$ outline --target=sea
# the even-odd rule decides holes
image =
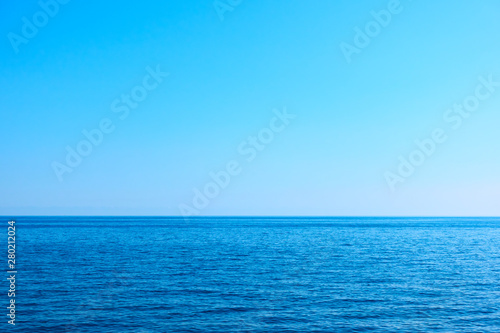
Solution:
[[[13,217],[5,217],[0,224],[5,277],[0,285],[3,312],[0,332],[248,332],[500,332],[500,218],[364,217],[209,217],[185,219],[174,217],[15,217],[16,266],[15,281],[15,325],[8,324],[9,288],[7,260],[7,222]]]

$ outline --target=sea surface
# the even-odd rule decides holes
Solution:
[[[21,217],[16,219],[16,327],[7,324],[7,280],[0,286],[3,311],[0,332],[361,332],[500,332],[500,218],[494,218],[251,218],[199,218],[186,221],[181,218],[93,217]],[[1,245],[7,250],[7,217],[3,223]]]

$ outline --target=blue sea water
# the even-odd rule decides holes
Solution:
[[[16,327],[8,327],[5,306],[0,331],[39,332],[363,332],[500,332],[500,218],[208,218],[199,218],[186,221],[180,218],[94,217],[23,217],[16,220],[17,265],[16,296]],[[2,304],[7,305],[8,281],[4,279],[3,292]],[[6,250],[7,218],[1,243]]]

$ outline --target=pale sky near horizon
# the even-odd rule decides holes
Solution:
[[[0,150],[3,160],[0,166],[0,215],[180,215],[185,212],[202,215],[337,215],[500,216],[500,45],[496,40],[500,25],[500,2],[410,1],[251,1],[247,0],[145,1],[139,4],[90,1],[31,1],[0,3],[3,18],[0,22],[0,115]],[[428,145],[419,149],[416,140]]]

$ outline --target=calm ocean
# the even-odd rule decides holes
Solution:
[[[8,326],[6,313],[8,282],[4,278],[1,332],[262,332],[500,332],[500,218],[199,218],[186,222],[180,218],[139,218],[135,217],[101,218],[24,217],[16,219],[17,280],[16,285],[16,327]],[[7,222],[5,218],[2,246],[7,249]]]

